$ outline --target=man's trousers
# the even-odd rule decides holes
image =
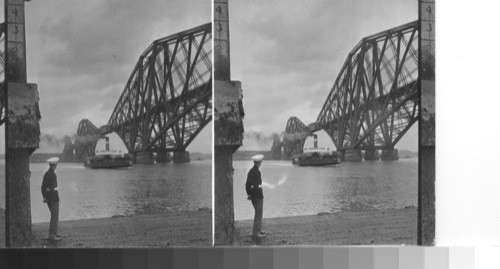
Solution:
[[[252,198],[252,204],[254,208],[255,212],[253,228],[253,235],[255,236],[259,234],[262,228],[263,208],[263,199],[256,198]]]
[[[58,200],[57,202],[52,201],[47,203],[51,214],[50,222],[49,235],[49,239],[52,239],[56,237],[57,235],[58,228],[59,208],[59,204]]]

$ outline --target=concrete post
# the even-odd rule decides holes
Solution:
[[[215,234],[215,245],[232,245],[234,238],[234,210],[233,177],[232,155],[234,151],[234,147],[215,146],[215,171],[214,194]]]
[[[31,242],[31,224],[30,187],[30,181],[29,158],[31,154],[30,150],[17,149],[8,151],[7,160],[8,164],[7,168],[6,189],[7,202],[6,209],[6,247],[23,247],[30,246]]]
[[[215,161],[214,165],[215,171],[215,184],[214,182],[215,194],[214,222],[215,228],[215,245],[229,245],[233,243],[234,237],[234,219],[233,178],[232,155],[236,149],[242,145],[243,135],[243,120],[244,114],[242,102],[241,82],[231,81],[230,70],[229,23],[228,18],[228,0],[215,0],[214,3],[214,67],[215,71],[214,114],[214,131]]]
[[[25,247],[31,245],[31,218],[29,157],[34,150],[38,148],[40,131],[39,122],[41,118],[38,103],[38,92],[36,84],[27,84],[25,29],[25,19],[24,0],[5,0],[5,81],[7,88],[6,117],[5,129],[6,133],[6,173],[5,188],[6,202],[5,225],[6,231],[5,242],[7,247]]]
[[[426,1],[420,0],[420,10],[419,17],[421,33],[419,48],[420,103],[419,108],[419,156],[418,219],[418,244],[430,246],[434,245],[435,235],[435,115],[435,20],[435,0],[430,0]]]
[[[240,83],[232,81],[228,82],[215,80],[215,122],[214,126],[215,130],[214,145],[215,143],[215,206],[214,210],[215,214],[215,245],[228,245],[232,244],[234,236],[234,215],[232,154],[242,144],[243,136],[243,117],[242,96]]]

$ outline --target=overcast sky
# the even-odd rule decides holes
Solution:
[[[245,117],[244,122],[246,134],[242,149],[254,149],[258,146],[252,138],[252,134],[268,135],[283,132],[289,117],[295,116],[302,120],[306,125],[315,121],[326,98],[348,54],[362,38],[418,19],[418,2],[414,0],[322,0],[308,1],[286,0],[262,1],[248,0],[246,1],[230,1],[229,6],[230,19],[231,71],[232,80],[238,80],[242,82]],[[417,151],[417,124],[395,147],[399,149],[407,149]]]
[[[211,21],[211,4],[209,0],[141,0],[88,0],[84,1],[70,0],[37,0],[26,3],[26,18],[28,82],[37,83],[40,95],[40,107],[42,115],[41,132],[61,137],[75,134],[80,120],[86,117],[98,127],[107,123],[129,76],[141,53],[156,39],[195,27]],[[211,125],[207,125],[187,150],[193,151],[211,152]],[[3,4],[0,11],[3,17]]]

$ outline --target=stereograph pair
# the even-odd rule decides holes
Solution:
[[[161,1],[39,1],[5,0],[0,40],[3,79],[1,85],[1,146],[5,153],[0,169],[1,218],[0,240],[5,247],[78,247],[261,246],[301,245],[433,245],[435,232],[434,152],[435,147],[434,62],[435,26],[433,1],[299,1]]]

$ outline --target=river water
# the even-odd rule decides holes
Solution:
[[[417,205],[418,175],[418,163],[416,157],[392,162],[378,162],[343,163],[339,166],[327,167],[302,167],[294,166],[288,161],[264,161],[261,170],[264,183],[264,218],[317,214],[323,212],[359,211],[398,208]],[[135,165],[130,169],[96,170],[85,168],[79,164],[60,163],[57,169],[60,197],[60,220],[68,220],[88,218],[107,217],[117,214],[132,214],[184,210],[196,210],[203,207],[211,207],[211,160],[180,164]],[[246,197],[244,186],[247,173],[254,163],[250,161],[234,161],[234,195],[235,219],[253,219],[253,207]],[[40,188],[43,175],[47,169],[47,164],[34,163],[29,166],[32,172],[31,181],[32,222],[49,222],[49,212],[46,204],[42,203]],[[0,162],[0,206],[5,208],[4,183],[4,162]]]
[[[260,169],[263,181],[264,203],[264,218],[304,215],[312,215],[322,212],[337,213],[337,212],[403,208],[409,206],[417,206],[418,198],[418,158],[410,158],[392,162],[379,161],[354,163],[348,162],[343,163],[339,166],[313,167],[300,167],[292,165],[290,161],[264,161]],[[235,220],[253,219],[254,212],[251,202],[246,200],[245,183],[248,171],[254,164],[250,161],[235,161],[233,165],[234,169],[234,196]]]
[[[93,169],[85,168],[82,164],[60,163],[56,170],[60,200],[60,220],[68,220],[107,217],[119,214],[132,214],[151,213],[171,211],[197,210],[201,208],[211,208],[212,200],[212,168],[211,160],[205,160],[182,164],[167,163],[163,164],[141,165],[137,164],[130,168],[118,169]],[[40,188],[43,176],[49,166],[44,163],[31,163],[30,167],[31,173],[31,200],[32,222],[48,222],[51,218],[46,204],[42,202],[42,198]],[[1,185],[0,189],[2,198],[0,205],[5,208],[4,189],[4,164],[0,164]]]

